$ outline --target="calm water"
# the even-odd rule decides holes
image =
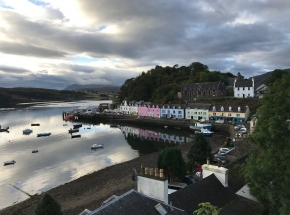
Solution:
[[[59,103],[50,103],[38,104],[32,107],[9,112],[0,112],[0,124],[3,128],[9,126],[9,133],[4,132],[0,133],[0,161],[2,162],[15,159],[16,164],[7,166],[0,165],[0,209],[11,205],[16,202],[23,201],[29,197],[15,188],[16,187],[30,194],[40,193],[47,190],[108,166],[133,159],[140,155],[155,152],[171,145],[182,144],[191,140],[189,133],[172,131],[164,129],[158,130],[153,130],[150,128],[139,128],[127,126],[110,125],[101,123],[96,125],[83,123],[83,127],[80,128],[80,132],[74,134],[81,134],[81,138],[77,138],[71,139],[68,129],[72,128],[73,122],[64,122],[62,118],[62,112],[81,107],[96,106],[100,103],[110,103],[110,101],[80,101],[82,102]],[[91,150],[90,146],[96,143],[99,144],[104,144],[105,148],[97,150]],[[48,137],[37,137],[37,133],[43,132],[50,132],[53,134]],[[34,131],[29,135],[23,135],[22,130],[28,128]],[[40,123],[40,126],[31,126],[31,123]],[[38,150],[38,153],[32,153],[32,150]]]

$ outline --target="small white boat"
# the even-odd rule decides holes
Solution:
[[[209,129],[202,129],[199,131],[195,131],[196,135],[198,133],[204,134],[202,135],[205,136],[209,137],[213,135],[215,133],[212,131],[207,130]]]
[[[95,149],[104,148],[104,145],[102,144],[93,144],[91,147],[91,149]]]
[[[12,165],[13,163],[13,165],[17,162],[13,160],[10,161],[6,161],[4,162],[4,166],[8,165]]]
[[[37,137],[50,136],[52,134],[50,133],[41,133],[37,134]]]
[[[24,129],[23,132],[23,134],[29,134],[33,132],[33,130],[29,129]]]

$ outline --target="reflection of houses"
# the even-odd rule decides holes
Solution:
[[[206,82],[204,83],[188,83],[183,85],[179,94],[179,95],[183,101],[192,102],[196,100],[197,98],[216,97],[225,96],[226,94],[226,89],[225,85],[221,82]]]
[[[250,115],[250,110],[248,106],[219,106],[213,105],[215,106],[211,106],[209,112],[209,119],[212,120],[217,120],[219,119],[228,121],[239,122],[246,122]]]
[[[177,118],[182,119],[184,118],[184,110],[186,106],[187,105],[177,104],[165,104],[160,107],[161,117],[173,118]]]
[[[145,140],[158,141],[161,139],[161,134],[158,132],[154,132],[149,130],[139,129],[138,128],[139,132],[139,137],[142,138],[147,139]]]
[[[120,130],[124,133],[127,138],[128,136],[128,134],[132,134],[138,137],[139,135],[139,129],[127,126],[120,126]]]
[[[138,105],[138,115],[141,116],[147,116],[151,117],[160,118],[160,106],[156,104],[143,104],[145,103]]]
[[[180,144],[185,143],[185,137],[183,136],[171,135],[163,133],[162,133],[161,137],[164,142],[173,143],[178,143]]]
[[[268,86],[264,84],[263,84],[259,86],[258,86],[255,91],[255,97],[258,98],[262,98],[263,96],[263,94],[267,93],[268,89]]]
[[[243,80],[239,72],[236,79],[235,78],[234,87],[234,97],[239,98],[255,97],[254,96],[254,78],[250,79],[252,80],[245,79],[247,80]]]
[[[185,118],[187,119],[191,119],[198,120],[203,119],[208,120],[209,118],[209,110],[211,105],[209,104],[205,104],[192,103],[188,104],[185,110]]]

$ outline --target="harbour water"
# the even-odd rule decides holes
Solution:
[[[157,130],[127,126],[112,125],[100,123],[96,124],[87,124],[83,123],[78,133],[73,133],[82,136],[79,138],[72,138],[68,131],[73,126],[73,122],[64,122],[62,116],[62,112],[72,110],[80,107],[97,106],[101,103],[109,103],[112,101],[79,101],[75,102],[62,102],[35,104],[28,108],[18,109],[11,111],[0,112],[0,124],[3,128],[9,126],[9,132],[0,132],[0,161],[3,162],[11,160],[16,160],[15,165],[0,165],[0,209],[4,208],[29,198],[26,193],[31,195],[45,191],[111,165],[134,159],[142,154],[146,154],[161,150],[167,146],[173,146],[177,144],[182,144],[191,140],[190,133],[179,131],[179,133],[165,129]],[[92,144],[104,144],[104,149],[91,150]],[[45,137],[37,137],[37,133],[43,133],[49,131],[52,135]],[[22,131],[27,128],[32,129],[32,133],[28,135],[24,135]],[[31,126],[32,123],[39,123],[39,126]],[[38,153],[32,153],[33,150],[38,150]]]

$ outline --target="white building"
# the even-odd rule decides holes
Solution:
[[[237,77],[234,82],[234,97],[237,98],[245,98],[254,97],[254,78],[243,80],[239,72],[237,76]]]
[[[126,102],[128,101],[123,101],[120,106],[119,109],[120,112],[124,114],[137,115],[138,115],[138,106],[144,103],[144,101],[136,102],[137,101]],[[149,103],[148,101],[146,104]]]

